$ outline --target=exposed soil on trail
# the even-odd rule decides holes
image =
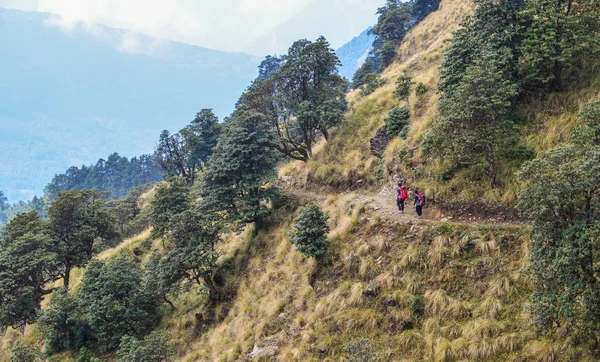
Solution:
[[[359,199],[369,211],[375,213],[384,220],[395,223],[441,222],[447,222],[464,224],[483,225],[490,225],[522,227],[528,226],[528,224],[514,221],[511,215],[504,214],[500,208],[496,213],[490,211],[486,209],[478,210],[477,207],[463,208],[458,215],[454,212],[441,207],[437,204],[430,203],[425,206],[423,210],[423,218],[418,218],[413,204],[414,198],[412,195],[406,200],[404,213],[400,213],[396,204],[396,194],[394,188],[384,187],[378,194],[371,194],[367,192],[352,191],[359,195]],[[325,201],[330,194],[321,194],[313,191],[302,189],[298,189],[291,187],[285,187],[286,192],[301,199],[308,199],[320,202]]]

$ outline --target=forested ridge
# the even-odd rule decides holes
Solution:
[[[244,91],[230,116],[220,122],[210,109],[201,110],[179,133],[161,132],[154,155],[128,160],[115,154],[91,167],[71,168],[47,186],[47,206],[18,214],[8,222],[0,237],[0,328],[3,332],[0,360],[145,361],[279,360],[420,361],[488,360],[493,361],[597,361],[600,294],[597,265],[600,194],[600,21],[600,5],[595,0],[573,1],[477,0],[472,3],[456,0],[386,1],[373,28],[373,51],[351,81],[338,75],[339,60],[324,37],[294,41],[286,55],[266,57],[259,67],[259,76]],[[425,219],[396,214],[394,193],[385,190],[401,182],[426,194]],[[165,179],[155,185],[141,185],[160,177]]]

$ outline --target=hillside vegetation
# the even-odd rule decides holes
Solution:
[[[233,115],[221,124],[202,118],[176,134],[163,133],[159,144],[164,170],[174,176],[142,195],[130,195],[118,208],[127,211],[115,229],[91,227],[110,220],[111,205],[96,199],[92,191],[62,192],[51,206],[48,226],[33,213],[17,219],[0,240],[0,256],[36,245],[54,273],[51,284],[34,284],[33,292],[0,280],[10,298],[0,299],[0,321],[9,327],[0,341],[0,361],[39,361],[218,361],[598,361],[600,287],[597,279],[600,182],[600,102],[589,103],[599,97],[600,83],[594,58],[586,62],[574,77],[579,83],[559,91],[525,92],[514,100],[514,112],[523,116],[516,124],[518,157],[499,157],[492,166],[485,157],[453,169],[463,159],[451,152],[440,156],[426,150],[453,114],[443,99],[460,93],[462,84],[452,89],[440,74],[454,32],[465,18],[481,9],[467,1],[443,0],[437,10],[419,22],[407,21],[393,62],[383,72],[354,77],[363,84],[344,98],[347,83],[336,73],[337,58],[325,39],[295,41],[287,57],[268,57],[259,67],[259,77],[242,96]],[[90,205],[82,208],[80,236],[102,241],[86,252],[63,253],[71,244],[60,237],[71,199]],[[424,191],[435,202],[426,206],[424,219],[416,219],[411,208],[399,215],[390,186],[401,180]],[[381,16],[411,14],[407,6],[389,0]],[[481,206],[475,221],[465,217],[447,205]],[[527,220],[503,219],[499,211],[516,207]],[[0,260],[18,278],[24,273],[5,258]],[[385,141],[375,157],[370,142],[373,138]],[[36,303],[17,308],[24,293]],[[35,260],[26,259],[32,275],[39,276]],[[386,59],[385,45],[376,50]],[[174,144],[187,152],[172,152]],[[69,290],[49,290],[65,284]]]

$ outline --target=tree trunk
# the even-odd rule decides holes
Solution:
[[[489,143],[487,146],[487,152],[486,156],[488,164],[486,168],[486,173],[490,182],[491,185],[494,189],[497,185],[497,172],[495,168],[495,163],[493,151],[493,147]]]
[[[70,275],[71,267],[68,263],[65,267],[65,273],[63,279],[63,285],[67,290],[69,287],[70,279]]]
[[[204,275],[203,280],[206,286],[208,287],[209,291],[209,302],[211,306],[215,304],[218,298],[218,293],[210,276],[205,276]]]

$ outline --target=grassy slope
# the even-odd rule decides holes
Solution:
[[[412,76],[414,81],[423,83],[429,87],[429,92],[419,98],[413,93],[409,100],[412,115],[410,132],[407,140],[393,140],[389,146],[385,158],[382,162],[384,181],[403,179],[425,191],[431,198],[448,201],[487,202],[513,206],[522,187],[514,173],[520,168],[519,164],[500,164],[498,170],[501,187],[492,190],[487,184],[483,172],[471,169],[457,172],[450,181],[440,181],[440,175],[449,165],[445,160],[425,160],[419,149],[419,145],[437,113],[439,69],[444,57],[445,42],[458,27],[461,20],[473,11],[473,3],[463,0],[443,0],[439,10],[427,18],[408,34],[399,48],[397,60],[381,75],[389,82],[368,97],[361,97],[356,90],[349,97],[351,108],[347,115],[347,121],[334,132],[332,142],[320,144],[314,160],[306,164],[297,161],[282,170],[282,175],[294,176],[300,184],[317,187],[332,186],[343,189],[371,187],[379,183],[374,175],[380,161],[369,152],[369,141],[384,124],[383,120],[391,109],[405,104],[392,98],[397,77],[403,73]],[[576,122],[576,115],[586,102],[600,98],[600,63],[593,60],[586,64],[577,84],[578,89],[550,95],[545,99],[533,98],[525,102],[521,110],[526,120],[522,129],[522,141],[527,147],[540,153],[568,140]]]
[[[527,300],[532,288],[523,268],[527,265],[528,240],[526,228],[464,225],[439,223],[393,224],[380,220],[376,214],[362,207],[360,194],[331,195],[321,204],[331,217],[332,252],[320,263],[305,259],[295,251],[287,236],[298,202],[289,202],[276,212],[268,227],[258,231],[251,226],[242,235],[228,235],[220,246],[219,274],[226,298],[213,313],[207,313],[199,290],[194,287],[175,298],[176,310],[165,308],[161,326],[178,344],[178,361],[228,361],[251,360],[250,354],[256,345],[262,351],[254,360],[311,361],[336,361],[347,356],[343,347],[361,337],[370,339],[383,360],[406,361],[433,360],[525,361],[594,360],[585,346],[578,346],[566,336],[555,340],[536,335],[530,326],[531,317],[527,312]],[[431,88],[424,98],[411,97],[410,104],[414,115],[408,140],[391,142],[384,165],[386,178],[403,177],[439,198],[453,194],[459,182],[464,182],[459,198],[470,201],[481,196],[480,185],[465,183],[468,175],[457,175],[457,179],[445,184],[435,181],[435,172],[444,165],[419,166],[418,143],[436,113],[438,69],[443,57],[443,44],[462,17],[473,11],[470,3],[457,0],[443,0],[441,8],[410,33],[400,48],[398,60],[383,74],[390,82],[368,97],[360,98],[356,92],[350,95],[352,107],[347,121],[334,132],[331,142],[319,144],[315,159],[308,164],[291,163],[282,168],[280,175],[293,175],[301,185],[340,187],[374,185],[377,160],[369,154],[368,141],[382,125],[387,112],[400,103],[392,99],[395,78],[404,71]],[[594,78],[585,91],[550,97],[546,102],[533,102],[524,110],[533,125],[524,130],[524,142],[541,152],[567,139],[577,111],[585,100],[597,96],[600,85]],[[517,191],[506,188],[501,193],[485,190],[484,198],[511,204]],[[123,250],[130,250],[141,242],[143,235],[105,253],[101,257],[113,257]],[[7,351],[19,334],[10,330],[0,342],[1,351]],[[411,305],[417,296],[423,296],[425,302],[424,315],[416,314]],[[33,327],[24,335],[27,342],[40,344],[39,333]],[[408,167],[396,155],[404,147],[413,153]],[[409,168],[422,169],[415,174],[407,172]],[[504,170],[503,177],[510,179],[510,170]],[[7,360],[7,354],[1,352],[0,361]],[[63,354],[56,360],[68,360]]]

